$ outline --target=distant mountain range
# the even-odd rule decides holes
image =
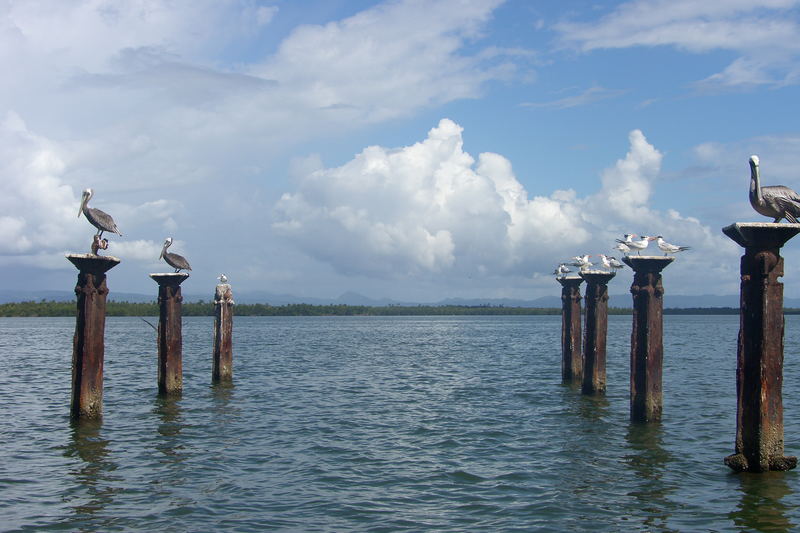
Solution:
[[[408,306],[424,305],[491,306],[544,308],[556,308],[561,306],[560,295],[546,296],[530,300],[503,298],[450,298],[434,302],[406,302],[389,299],[373,299],[355,292],[346,292],[335,299],[300,297],[263,291],[235,292],[235,301],[244,304],[266,303],[276,306],[299,303],[315,305],[350,305],[383,306],[391,305]],[[739,307],[739,295],[706,295],[694,296],[665,294],[665,308]],[[43,291],[1,290],[0,295],[0,303],[49,300],[56,301],[70,301],[76,297],[72,291]],[[156,299],[155,295],[132,293],[111,292],[109,299],[117,301],[140,302],[151,302]],[[609,303],[610,307],[630,308],[632,304],[630,293],[610,295]],[[206,295],[183,293],[184,301],[208,301],[212,299],[212,293]],[[800,308],[800,298],[785,298],[784,303],[785,307]]]

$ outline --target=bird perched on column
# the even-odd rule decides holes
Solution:
[[[175,253],[167,252],[167,249],[173,244],[173,239],[169,236],[164,243],[159,259],[164,259],[167,264],[174,268],[176,273],[182,270],[192,270],[187,260],[182,256]]]
[[[82,194],[82,198],[78,214],[78,218],[82,212],[88,221],[98,229],[97,236],[102,238],[102,235],[105,231],[123,236],[122,235],[112,217],[100,209],[92,208],[88,206],[88,201],[93,197],[93,190],[87,187]]]
[[[760,186],[759,157],[753,154],[749,160],[751,171],[751,178],[749,194],[750,202],[755,211],[762,215],[774,218],[773,222],[777,223],[783,218],[792,223],[796,223],[800,217],[800,195],[790,188],[782,185],[768,186]]]

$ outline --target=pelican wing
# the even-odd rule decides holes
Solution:
[[[762,187],[762,193],[766,201],[772,205],[779,212],[791,223],[797,223],[798,218],[800,218],[800,195],[790,188],[783,186]]]
[[[122,235],[112,217],[100,209],[85,207],[84,213],[89,222],[97,228],[103,231],[117,234],[121,236]]]

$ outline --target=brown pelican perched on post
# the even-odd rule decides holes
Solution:
[[[98,229],[97,236],[102,237],[103,232],[106,231],[122,235],[112,217],[103,211],[99,209],[88,207],[88,202],[93,195],[93,191],[90,187],[83,191],[81,204],[79,209],[78,218],[82,212],[89,222]]]
[[[164,243],[159,259],[163,258],[167,264],[174,268],[176,273],[182,270],[192,270],[187,260],[179,254],[167,252],[167,249],[172,245],[173,239],[169,236]]]
[[[796,223],[800,217],[800,195],[790,188],[782,185],[770,186],[760,186],[759,157],[752,155],[749,160],[751,171],[751,178],[749,196],[751,205],[758,213],[768,217],[774,217],[774,224],[784,218],[791,223]]]

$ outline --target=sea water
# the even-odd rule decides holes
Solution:
[[[722,462],[734,450],[737,316],[664,316],[664,415],[661,424],[630,424],[628,399],[631,316],[609,316],[607,394],[595,397],[582,396],[579,389],[560,383],[560,316],[480,317],[236,317],[234,327],[234,386],[211,385],[212,318],[183,319],[184,391],[179,397],[158,397],[155,331],[140,318],[108,318],[106,326],[104,417],[100,423],[71,424],[69,414],[73,318],[0,318],[0,455],[0,529],[6,531],[535,531],[781,531],[800,527],[800,483],[797,472],[734,475]],[[786,318],[784,401],[786,453],[795,456],[800,450],[800,316]]]

